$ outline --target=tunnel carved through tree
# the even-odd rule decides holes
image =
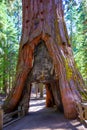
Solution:
[[[7,113],[16,110],[19,105],[24,107],[25,109],[26,107],[26,114],[28,111],[30,98],[31,88],[31,83],[34,82],[41,82],[45,84],[47,93],[46,101],[46,105],[47,107],[51,107],[55,104],[58,108],[59,110],[63,110],[66,118],[72,119],[77,117],[77,112],[76,110],[75,101],[82,101],[80,92],[84,92],[83,85],[84,87],[84,82],[77,68],[76,67],[72,51],[71,43],[70,43],[66,27],[64,19],[64,16],[62,4],[62,0],[30,0],[22,0],[23,17],[22,30],[22,34],[19,51],[18,61],[17,68],[17,72],[16,76],[15,83],[10,94],[8,96],[3,106],[5,113]]]

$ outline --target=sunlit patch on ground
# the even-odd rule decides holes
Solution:
[[[44,99],[38,100],[34,99],[30,99],[33,101],[30,101],[30,105],[29,112],[35,112],[40,110],[44,108],[45,106],[45,100]],[[37,104],[37,105],[36,106],[36,104]]]

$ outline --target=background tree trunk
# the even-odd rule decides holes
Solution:
[[[48,96],[50,97],[49,101],[47,98],[47,104],[49,104],[52,98],[53,98],[54,101],[57,107],[62,110],[63,108],[66,118],[75,118],[77,117],[77,113],[75,103],[75,101],[81,101],[81,97],[80,92],[84,92],[83,88],[84,84],[83,80],[81,76],[76,67],[73,57],[71,45],[69,40],[67,31],[66,26],[64,20],[62,4],[62,0],[31,0],[22,0],[23,10],[23,21],[22,34],[19,52],[19,56],[17,68],[17,73],[16,77],[15,84],[11,92],[7,98],[4,104],[4,110],[6,113],[15,110],[20,103],[27,97],[28,100],[26,104],[28,104],[29,98],[27,95],[31,92],[30,91],[28,84],[30,84],[34,80],[37,82],[41,82],[45,84],[50,83],[52,94],[48,91],[51,94],[47,94],[47,96],[50,95],[54,94],[52,95],[54,96]],[[39,65],[37,64],[36,60],[39,60]],[[23,101],[22,105],[26,106],[24,102]],[[41,48],[44,48],[44,51],[41,51]],[[44,61],[44,67],[42,62],[42,61]],[[29,92],[25,90],[28,88]],[[39,69],[34,69],[36,68],[41,68]],[[31,79],[32,75],[34,77]],[[36,75],[34,74],[39,73]]]

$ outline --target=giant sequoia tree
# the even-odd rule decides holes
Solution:
[[[11,92],[7,98],[4,104],[4,110],[6,113],[9,112],[14,111],[19,105],[24,107],[26,110],[26,114],[28,109],[31,89],[31,85],[34,81],[35,82],[39,83],[40,82],[45,84],[47,92],[46,105],[49,107],[54,105],[54,104],[60,109],[58,110],[63,110],[66,117],[67,118],[74,118],[78,115],[77,114],[75,106],[75,101],[81,101],[81,97],[80,92],[84,92],[83,89],[84,83],[80,74],[77,69],[73,58],[72,49],[67,32],[66,26],[64,21],[64,17],[62,5],[62,0],[22,0],[23,12],[22,34],[20,45],[18,61],[16,78],[14,86]]]

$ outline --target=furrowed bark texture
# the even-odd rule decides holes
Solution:
[[[4,110],[6,113],[14,110],[20,105],[21,105],[28,109],[29,105],[30,93],[31,82],[41,82],[45,84],[46,84],[47,96],[46,100],[46,104],[47,106],[51,106],[55,104],[59,109],[64,110],[64,114],[66,118],[76,118],[77,114],[75,106],[75,101],[81,101],[81,97],[80,92],[83,92],[83,89],[84,83],[82,78],[76,67],[73,57],[71,45],[69,40],[67,31],[66,26],[64,20],[62,4],[62,0],[22,0],[23,10],[23,20],[22,35],[20,44],[19,55],[18,63],[17,68],[17,74],[14,86],[11,92],[7,98],[4,104]]]

